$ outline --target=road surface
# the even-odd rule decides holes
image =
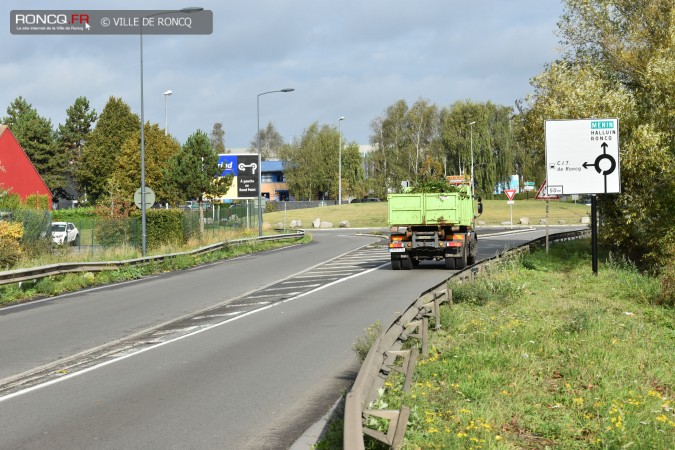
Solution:
[[[392,271],[383,239],[349,230],[316,231],[314,243],[241,257],[192,269],[1,309],[0,318],[0,449],[187,449],[286,449],[350,387],[360,366],[351,346],[377,320],[386,326],[425,290],[443,281],[452,273],[442,269],[443,263],[423,262],[413,271]],[[479,258],[484,258],[544,234],[541,230],[489,237],[479,233]]]

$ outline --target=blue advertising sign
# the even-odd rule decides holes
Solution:
[[[234,176],[232,186],[228,192],[224,197],[226,199],[243,199],[254,198],[258,196],[259,184],[258,179],[259,179],[258,156],[254,154],[220,154],[218,162],[219,166],[222,170],[220,176],[225,176],[230,175]]]

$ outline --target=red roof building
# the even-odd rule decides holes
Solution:
[[[25,203],[27,196],[35,194],[48,196],[48,203],[50,210],[52,205],[52,195],[49,189],[14,136],[6,125],[0,125],[0,188],[18,194]]]

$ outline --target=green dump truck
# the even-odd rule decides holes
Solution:
[[[388,222],[391,232],[389,246],[392,270],[409,269],[416,266],[423,260],[444,260],[446,270],[462,269],[468,265],[475,263],[477,251],[477,238],[474,227],[474,210],[469,185],[454,187],[455,192],[431,193],[411,193],[389,194],[388,199]],[[482,204],[478,197],[478,214],[482,213]]]

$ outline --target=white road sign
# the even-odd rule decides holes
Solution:
[[[589,194],[620,193],[619,134],[619,120],[615,118],[609,119],[559,120],[545,120],[546,162],[546,174],[548,182],[548,195]]]
[[[153,190],[149,187],[145,185],[145,200],[146,208],[151,208],[155,201],[156,196]],[[134,201],[136,206],[140,209],[142,208],[142,189],[138,188],[135,192],[134,197]]]

